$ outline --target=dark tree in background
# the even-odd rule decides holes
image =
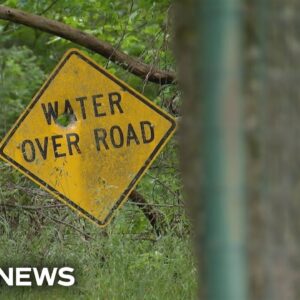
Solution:
[[[249,291],[251,299],[300,299],[299,279],[300,255],[300,198],[299,194],[300,164],[300,144],[299,140],[300,120],[299,60],[300,52],[299,17],[297,13],[300,7],[299,1],[265,1],[244,1],[240,10],[236,12],[243,18],[243,68],[243,93],[245,104],[244,132],[247,160],[246,171],[247,179],[246,186],[247,190],[248,254]],[[195,46],[197,17],[195,7],[206,2],[190,0],[178,3],[176,31],[177,40],[175,46],[179,68],[179,79],[184,94],[183,109],[183,118],[188,118],[182,123],[181,134],[182,153],[181,157],[187,203],[187,207],[194,222],[196,250],[198,258],[200,279],[200,291],[203,292],[201,285],[206,282],[203,258],[204,244],[203,236],[205,229],[203,225],[204,214],[203,183],[205,174],[203,174],[204,158],[199,137],[203,137],[203,121],[201,126],[194,126],[202,112],[201,90],[203,86],[199,83],[199,69],[197,69],[197,59],[200,54]],[[206,18],[214,18],[213,13]]]

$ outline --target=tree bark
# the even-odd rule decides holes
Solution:
[[[249,208],[251,220],[249,247],[251,279],[251,299],[293,300],[300,299],[300,236],[300,193],[300,144],[299,140],[300,128],[299,117],[300,111],[299,62],[299,51],[300,35],[297,29],[299,20],[297,13],[300,7],[299,1],[266,0],[261,3],[254,1],[254,12],[252,18],[252,24],[256,39],[252,43],[248,50],[248,59],[249,77],[247,81],[248,106],[252,111],[251,122],[257,125],[252,135],[252,149],[250,153],[248,170],[250,195]]]
[[[200,89],[194,87],[198,87],[199,72],[195,66],[194,58],[198,55],[195,45],[196,27],[196,23],[197,17],[195,11],[195,0],[190,0],[182,1],[178,0],[176,4],[174,13],[175,25],[175,46],[174,50],[176,55],[179,72],[178,77],[179,84],[183,92],[182,119],[179,129],[180,151],[181,171],[182,169],[185,201],[185,205],[194,229],[193,236],[194,251],[196,255],[196,261],[199,272],[198,273],[199,277],[198,282],[204,282],[203,265],[202,256],[203,248],[199,245],[203,238],[203,231],[199,230],[202,226],[203,222],[203,201],[199,201],[202,190],[201,182],[203,177],[202,166],[202,153],[203,149],[198,141],[202,134],[201,126],[195,126],[195,120],[198,120],[201,114]],[[200,286],[198,299],[204,298],[204,291]]]

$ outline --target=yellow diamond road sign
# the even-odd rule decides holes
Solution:
[[[24,112],[2,141],[0,145],[0,156],[53,195],[89,219],[101,226],[107,225],[116,209],[122,205],[134,187],[174,132],[176,125],[175,121],[172,117],[150,101],[77,50],[71,49],[64,56],[58,65]]]

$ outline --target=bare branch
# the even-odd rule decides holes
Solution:
[[[128,201],[128,203],[133,204],[147,206],[159,207],[172,208],[182,208],[183,210],[184,206],[185,205],[175,204],[165,204],[149,203],[137,203],[132,201]]]
[[[48,205],[42,206],[36,206],[20,205],[12,204],[6,203],[8,204],[0,204],[0,208],[12,209],[17,208],[27,210],[40,210],[49,209],[64,208],[67,206],[63,204]]]
[[[77,227],[69,223],[62,221],[58,219],[54,218],[48,216],[49,219],[55,222],[60,224],[71,228],[79,233],[87,239],[89,240],[90,239],[95,240],[95,238],[94,238],[90,235],[77,228]]]
[[[123,67],[123,68],[140,77],[159,84],[169,84],[176,81],[176,76],[174,72],[164,71],[155,68],[142,62],[136,58],[134,58],[115,48],[110,44],[84,32],[57,21],[51,20],[44,17],[32,14],[19,10],[0,5],[0,19],[2,19],[21,24],[53,34],[73,42],[97,53],[109,59]]]

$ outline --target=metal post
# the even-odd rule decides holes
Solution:
[[[204,183],[203,188],[205,217],[204,264],[205,291],[207,299],[214,300],[247,300],[247,294],[245,228],[244,155],[242,129],[241,80],[242,75],[241,70],[241,0],[198,0],[197,15],[197,33],[200,40],[199,56],[199,85],[202,107],[202,116],[203,136],[201,140],[204,156]]]

